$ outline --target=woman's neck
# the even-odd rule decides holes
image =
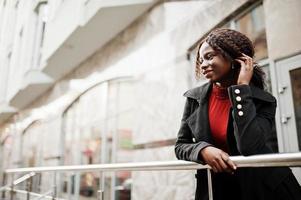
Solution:
[[[237,83],[238,76],[238,72],[233,70],[234,71],[232,71],[227,75],[229,76],[227,76],[221,80],[214,82],[214,84],[215,84],[219,87],[223,88],[227,88],[231,86],[232,85],[236,85]]]
[[[230,86],[235,84],[233,80],[226,80],[222,81],[218,81],[213,83],[220,88],[226,88],[230,87]]]

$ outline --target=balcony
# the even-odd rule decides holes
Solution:
[[[15,110],[17,109],[8,105],[6,104],[8,103],[3,103],[1,104],[0,105],[0,122],[3,122],[7,120],[18,111]]]
[[[45,40],[43,50],[42,67],[42,71],[49,75],[56,80],[59,79],[77,67],[82,62],[94,53],[98,49],[102,47],[130,24],[154,4],[158,0],[110,0],[102,1],[90,0],[82,4],[80,0],[77,6],[74,1],[65,1],[55,15],[55,18],[51,19],[47,23],[45,35]]]
[[[29,70],[24,76],[22,85],[23,87],[16,92],[10,99],[10,105],[14,107],[19,109],[23,108],[28,105],[31,101],[35,99],[44,92],[52,86],[53,82],[52,78],[37,70]]]

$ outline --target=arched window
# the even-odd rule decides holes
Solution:
[[[103,82],[102,82],[88,89],[82,94],[67,108],[63,114],[63,124],[62,129],[64,144],[64,165],[70,165],[95,164],[104,163],[127,162],[132,161],[132,154],[133,144],[132,146],[133,108],[132,93],[133,81],[128,79],[117,79]],[[113,196],[131,195],[128,188],[122,187],[123,183],[128,183],[131,177],[131,173],[122,172],[113,174],[115,175],[107,174],[100,175],[98,172],[90,172],[88,173],[76,174],[65,178],[63,186],[63,191],[69,195],[75,195],[79,194],[88,198],[95,198],[100,187],[105,187],[106,195],[105,199],[109,199]],[[80,187],[75,186],[80,185]]]

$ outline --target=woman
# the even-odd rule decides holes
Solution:
[[[264,90],[264,73],[258,65],[253,62],[254,50],[252,43],[246,36],[239,32],[228,29],[215,29],[199,45],[197,56],[196,71],[198,77],[201,73],[209,82],[199,87],[187,91],[184,95],[187,99],[181,125],[175,147],[175,152],[178,159],[187,160],[210,165],[213,171],[212,177],[213,185],[213,196],[215,200],[294,200],[301,199],[301,189],[290,169],[286,167],[276,168],[236,168],[235,164],[229,159],[229,155],[245,155],[264,154],[277,152],[277,143],[275,123],[276,99]],[[207,170],[198,170],[196,175],[197,181],[196,200],[208,200]]]

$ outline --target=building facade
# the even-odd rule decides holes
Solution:
[[[251,38],[256,50],[255,60],[262,66],[266,73],[267,90],[275,96],[278,102],[276,121],[279,152],[296,152],[301,150],[301,12],[301,0],[189,0],[185,1],[157,0],[0,0],[0,148],[1,159],[0,164],[1,176],[5,169],[23,167],[152,161],[175,160],[174,145],[181,118],[185,100],[182,94],[188,89],[204,83],[203,79],[196,81],[194,75],[195,55],[198,42],[211,30],[218,27],[227,27],[241,31]],[[59,196],[69,199],[96,199],[96,191],[100,188],[105,189],[105,199],[167,199],[174,200],[193,199],[195,186],[194,172],[165,172],[72,173],[60,173],[56,180]],[[50,189],[53,174],[44,173],[34,176],[33,191],[43,193]],[[301,182],[301,172],[297,167],[294,172]]]

